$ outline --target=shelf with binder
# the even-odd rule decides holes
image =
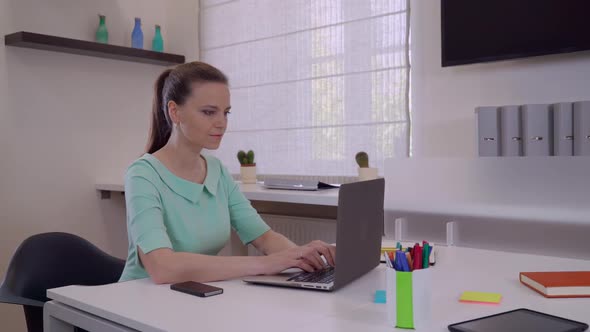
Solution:
[[[559,156],[563,157],[572,156],[590,156],[590,101],[578,101],[574,102],[559,102],[551,104],[532,104],[501,106],[475,107],[478,155],[481,157],[486,156]]]
[[[521,110],[522,114],[523,149],[523,156],[549,156],[553,155],[552,121],[551,116],[550,106],[546,104],[528,104],[522,106]]]
[[[523,152],[522,141],[521,113],[519,106],[512,105],[510,106],[504,106],[500,107],[500,124],[501,140],[500,138],[501,146],[501,156],[522,156]]]
[[[500,132],[499,113],[497,107],[477,107],[475,111],[477,119],[476,121],[477,129],[478,151],[479,156],[483,157],[490,156],[500,156],[501,153],[500,148]]]
[[[573,156],[573,143],[574,139],[573,128],[573,104],[569,102],[565,102],[561,103],[553,104],[553,121],[554,155],[559,156]]]
[[[579,156],[590,156],[590,101],[582,101],[573,103],[574,136],[574,155]]]

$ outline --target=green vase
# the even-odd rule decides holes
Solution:
[[[152,50],[158,52],[163,52],[164,48],[163,43],[163,39],[161,33],[161,29],[159,25],[155,25],[155,34],[152,43]]]
[[[103,15],[99,15],[100,19],[98,29],[97,27],[95,38],[97,42],[102,43],[108,43],[108,32],[105,23],[105,16]]]

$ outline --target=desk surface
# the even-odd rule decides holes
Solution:
[[[381,265],[362,278],[333,293],[248,285],[238,280],[210,283],[224,289],[224,295],[202,298],[171,291],[168,285],[156,285],[146,279],[108,285],[91,287],[71,286],[48,290],[48,298],[132,328],[144,331],[188,331],[197,328],[204,331],[300,331],[304,328],[317,331],[392,331],[386,320],[386,305],[373,303],[374,290],[385,289],[385,267]],[[432,326],[428,331],[447,331],[446,326],[452,323],[523,307],[581,321],[588,322],[588,309],[590,299],[547,299],[518,283],[518,273],[523,271],[564,270],[590,270],[590,260],[579,260],[453,247],[438,247],[437,265],[433,269],[433,309]],[[458,299],[461,293],[466,290],[496,292],[503,294],[502,304],[495,306],[459,303]]]
[[[317,191],[306,191],[286,190],[268,189],[261,186],[261,184],[245,184],[239,183],[241,190],[248,199],[254,201],[261,201],[278,202],[304,204],[315,205],[334,206],[338,206],[338,189],[328,189]],[[112,182],[102,182],[95,185],[96,189],[101,191],[124,192],[124,186],[122,183]]]

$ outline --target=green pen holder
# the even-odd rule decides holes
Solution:
[[[388,267],[386,270],[386,299],[387,321],[393,327],[419,330],[428,328],[431,318],[432,276],[432,268],[422,269],[411,272],[400,272]]]

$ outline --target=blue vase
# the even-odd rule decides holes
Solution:
[[[134,48],[143,49],[143,33],[141,29],[141,19],[139,18],[135,18],[135,24],[134,28],[132,32],[132,47]]]

